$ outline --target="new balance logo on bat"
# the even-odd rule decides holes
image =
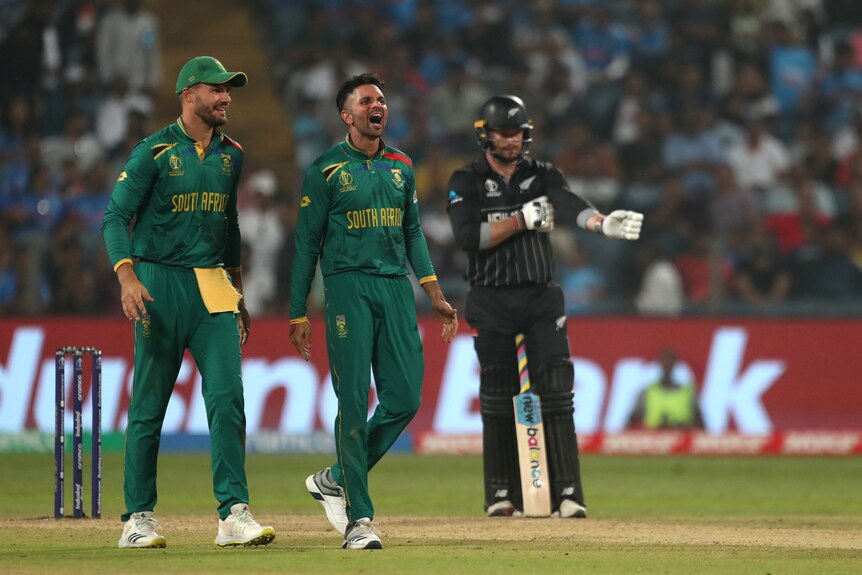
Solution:
[[[528,439],[527,443],[529,450],[529,456],[531,471],[532,483],[533,487],[539,488],[544,485],[543,476],[543,471],[540,459],[542,455],[543,446],[540,445],[537,438],[538,430],[533,427],[528,427],[527,432]]]
[[[517,420],[518,424],[523,426],[532,427],[542,423],[541,412],[536,407],[537,395],[530,393],[525,393],[517,396]]]

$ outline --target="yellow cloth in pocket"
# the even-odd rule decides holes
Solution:
[[[203,301],[209,313],[229,312],[238,313],[238,304],[242,296],[233,286],[224,268],[194,268],[195,273]]]

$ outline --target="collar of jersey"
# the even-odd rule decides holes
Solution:
[[[357,159],[365,160],[369,160],[380,157],[382,156],[386,149],[385,143],[381,138],[380,142],[380,146],[377,153],[369,158],[365,152],[355,147],[350,141],[349,134],[345,136],[343,149],[348,155]]]
[[[178,117],[175,124],[182,135],[184,135],[189,141],[193,142],[197,142],[189,133],[186,128],[182,119],[182,117]],[[216,127],[214,129],[214,138],[217,138],[220,143],[224,136],[224,135],[220,128]]]

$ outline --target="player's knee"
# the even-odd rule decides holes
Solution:
[[[548,362],[537,369],[535,377],[537,390],[542,400],[543,413],[568,415],[574,413],[573,398],[574,371],[572,362],[567,359],[556,359]]]
[[[397,403],[392,401],[384,402],[377,406],[377,410],[382,410],[388,418],[404,421],[411,421],[421,406],[421,394],[416,396],[404,397],[399,397]]]
[[[483,417],[512,417],[512,398],[518,391],[517,373],[510,367],[498,366],[490,366],[482,369],[480,377],[480,407]]]

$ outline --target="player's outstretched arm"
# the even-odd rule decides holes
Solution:
[[[594,231],[602,234],[608,237],[617,239],[634,240],[639,239],[644,217],[642,213],[622,209],[616,210],[605,216],[595,224]]]

